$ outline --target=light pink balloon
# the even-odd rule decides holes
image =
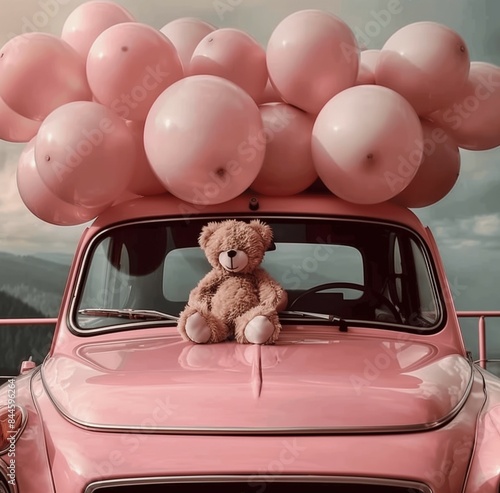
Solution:
[[[236,197],[249,187],[259,173],[266,149],[258,143],[262,133],[263,124],[258,107],[249,95],[234,83],[219,77],[206,75],[188,77],[179,81],[164,91],[153,105],[146,121],[144,136],[146,153],[154,171],[168,191],[185,201],[201,205],[222,203]]]
[[[53,35],[44,33],[29,33],[12,38],[0,51],[0,96],[12,110],[29,119],[42,120],[52,111],[58,107],[69,102],[79,100],[90,100],[92,96],[86,77],[84,61],[78,55],[67,43]]]
[[[456,97],[467,80],[470,66],[469,52],[466,43],[458,33],[444,25],[433,22],[417,22],[403,27],[393,34],[383,46],[376,69],[376,83],[392,89],[398,92],[410,102],[420,116],[425,116],[446,105]]]
[[[360,52],[360,62],[359,67],[358,74],[355,85],[376,84],[375,73],[376,67],[380,54],[380,50],[365,50]]]
[[[425,207],[436,203],[445,197],[453,188],[458,178],[460,171],[460,152],[456,143],[442,128],[431,122],[422,120],[424,153],[422,162],[418,169],[416,174],[407,187],[392,199],[392,201],[406,207],[413,208]]]
[[[422,159],[422,128],[419,118],[409,103],[397,93],[387,88],[374,85],[363,85],[350,88],[340,93],[327,103],[318,116],[313,129],[312,148],[314,163],[319,176],[332,193],[347,201],[360,204],[373,204],[387,201],[402,191],[416,174]]]
[[[246,33],[237,29],[226,28],[214,31],[201,40],[194,51],[190,62],[189,75],[213,75],[225,78],[243,88],[256,102],[262,97],[268,78],[266,63],[266,54],[264,49],[256,40]]]
[[[296,108],[284,103],[277,103],[273,104],[266,104],[260,107],[264,128],[264,137],[259,143],[266,148],[264,162],[258,175],[251,187],[255,192],[272,196],[284,196],[297,194],[305,190],[314,183],[318,176],[312,160],[311,145],[311,139],[314,120],[312,116]]]
[[[128,191],[136,195],[145,196],[161,194],[166,192],[165,186],[159,180],[155,174],[147,158],[144,146],[144,122],[128,121],[126,123],[134,138],[136,146],[136,153],[133,173],[128,187]]]
[[[188,17],[174,19],[159,30],[172,42],[176,49],[182,64],[185,73],[188,73],[189,66],[192,55],[196,47],[203,38],[212,32],[216,30],[216,27],[199,19]]]
[[[472,62],[468,80],[457,98],[447,107],[432,114],[431,118],[443,126],[446,130],[456,141],[459,147],[471,150],[487,150],[500,146],[500,67],[491,64],[480,62]]]
[[[151,106],[158,96],[170,85],[183,77],[183,70],[175,48],[165,35],[147,25],[133,22],[117,24],[109,28],[98,37],[90,49],[87,61],[87,76],[94,95],[99,102],[111,108],[123,119],[144,121]]]
[[[24,117],[15,112],[0,98],[0,139],[11,142],[27,142],[33,138],[36,135],[41,123],[40,121],[32,120]]]
[[[85,61],[91,46],[97,37],[105,30],[114,25],[125,22],[133,22],[135,19],[130,12],[120,5],[114,2],[108,1],[88,1],[75,8],[66,20],[63,26],[61,37],[76,50]]]
[[[111,110],[95,102],[74,102],[60,107],[50,114],[42,124],[38,133],[35,149],[35,157],[40,175],[51,191],[63,200],[71,203],[88,207],[96,207],[107,206],[126,190],[132,175],[136,149],[133,137],[125,122]]]
[[[48,188],[39,175],[35,161],[34,152],[36,137],[27,144],[22,152],[18,163],[17,172],[17,184],[19,193],[23,202],[30,211],[41,220],[54,225],[67,226],[82,224],[93,219],[105,209],[103,208],[87,208],[80,206],[73,205],[62,200],[58,197]]]
[[[271,81],[280,94],[283,100],[308,112],[317,114],[328,101],[338,93],[354,84],[357,77],[359,61],[359,49],[354,34],[345,22],[333,14],[317,10],[306,10],[293,13],[280,22],[271,35],[267,48],[267,64]]]

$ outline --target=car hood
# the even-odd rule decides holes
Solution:
[[[182,341],[174,334],[163,337],[83,344],[71,355],[55,354],[44,362],[41,371],[46,390],[61,413],[74,422],[87,427],[179,433],[359,433],[413,431],[439,426],[454,417],[466,399],[472,384],[472,367],[461,355],[441,353],[435,345],[406,340],[333,333],[323,326],[312,332],[308,326],[306,339],[300,330],[283,332],[278,344],[270,346],[242,345],[231,342],[209,345],[196,345]]]

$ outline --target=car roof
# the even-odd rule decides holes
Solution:
[[[210,205],[201,203],[195,204],[185,202],[168,193],[149,197],[141,197],[130,200],[124,201],[104,211],[94,222],[91,229],[104,229],[112,225],[125,222],[148,219],[180,218],[186,220],[209,216],[220,216],[224,218],[243,216],[258,218],[267,215],[300,215],[345,217],[361,219],[380,220],[396,223],[407,226],[421,233],[426,229],[415,214],[408,209],[390,202],[385,202],[380,204],[364,205],[352,204],[336,197],[330,193],[305,193],[284,197],[259,195],[247,192],[232,200],[221,204]]]

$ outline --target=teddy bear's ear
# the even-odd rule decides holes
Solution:
[[[258,220],[252,220],[249,224],[262,238],[266,251],[270,247],[273,238],[273,234],[272,230],[270,226]]]
[[[207,245],[209,239],[216,230],[220,227],[219,223],[215,222],[209,222],[207,225],[202,228],[198,241],[199,244],[202,249],[205,249]]]

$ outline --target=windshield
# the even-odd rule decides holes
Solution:
[[[297,314],[302,312],[301,324],[308,324],[307,313],[314,323],[328,323],[328,317],[322,321],[312,314],[326,314],[346,320],[352,326],[381,327],[418,332],[435,330],[444,316],[432,267],[424,246],[418,236],[405,228],[385,223],[336,219],[262,217],[273,229],[275,243],[266,253],[262,266],[288,291],[289,305],[281,314],[282,324],[297,323]],[[175,325],[175,319],[184,308],[190,291],[211,268],[197,242],[202,227],[215,218],[153,221],[117,226],[101,234],[95,239],[87,256],[72,311],[73,329],[80,332],[131,329],[156,325]]]

